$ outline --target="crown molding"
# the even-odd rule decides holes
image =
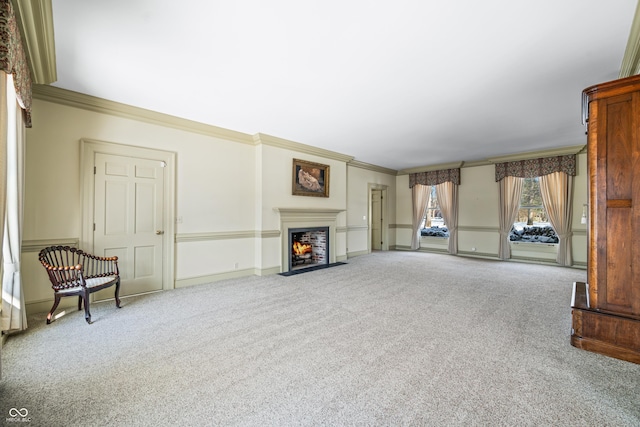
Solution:
[[[253,136],[254,145],[258,145],[262,144],[265,145],[300,152],[325,158],[346,162],[353,161],[354,157],[324,149],[288,140],[262,133],[258,133]]]
[[[585,149],[586,145],[582,144],[581,145],[571,146],[545,150],[513,154],[503,156],[487,158],[488,161],[492,163],[501,163],[505,162],[527,160],[531,159],[577,154],[578,154]]]
[[[453,162],[434,165],[418,167],[400,170],[397,175],[404,175],[414,173],[426,172],[440,170],[453,169],[462,167],[464,161],[460,161],[456,162]]]
[[[56,81],[57,77],[52,2],[51,0],[31,0],[27,1],[13,0],[11,2],[14,8],[19,28],[25,44],[25,48],[31,71],[33,83],[42,84],[48,84]]]
[[[493,163],[487,160],[478,160],[476,161],[464,161],[462,167],[462,168],[466,168],[482,166],[493,165]]]
[[[636,8],[635,14],[632,23],[629,36],[623,58],[620,71],[619,78],[623,78],[638,74],[640,74],[640,2]]]
[[[253,145],[253,138],[247,134],[174,116],[124,104],[48,85],[33,85],[33,92],[34,98],[50,102],[91,111],[139,121],[157,125],[200,134],[241,143]]]
[[[352,160],[347,164],[350,166],[372,171],[391,175],[396,176],[399,172],[396,170],[383,167],[367,163],[356,160]]]

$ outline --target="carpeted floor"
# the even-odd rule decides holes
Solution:
[[[587,278],[584,270],[411,252],[379,252],[350,259],[346,265],[285,277],[278,275],[244,278],[125,299],[119,311],[112,302],[92,305],[93,325],[87,325],[81,312],[73,312],[45,326],[45,313],[29,317],[29,331],[10,337],[2,352],[3,379],[0,383],[0,421],[10,423],[9,410],[26,408],[31,426],[112,426],[235,425],[242,426],[337,425],[389,426],[393,425],[588,426],[640,426],[640,366],[573,348],[569,343],[571,284]]]

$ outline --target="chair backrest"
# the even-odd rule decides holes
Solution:
[[[39,260],[46,270],[54,290],[58,290],[67,289],[73,287],[81,286],[82,282],[82,271],[83,265],[86,261],[86,254],[81,250],[67,246],[50,246],[41,250],[39,254]]]

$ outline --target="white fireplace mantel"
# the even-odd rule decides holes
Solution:
[[[279,212],[281,218],[305,218],[314,217],[331,218],[336,219],[339,213],[346,211],[341,209],[315,208],[274,208],[275,211]]]
[[[282,252],[281,261],[281,271],[286,272],[289,268],[288,263],[290,252],[288,237],[290,228],[321,227],[329,227],[329,263],[336,263],[336,248],[335,244],[336,240],[337,220],[337,216],[346,210],[339,209],[317,208],[273,208],[279,213],[280,219],[281,243]]]

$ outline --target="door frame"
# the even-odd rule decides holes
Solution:
[[[388,186],[380,184],[370,183],[368,185],[368,228],[367,249],[370,254],[372,251],[372,246],[371,242],[372,234],[372,202],[373,204],[372,195],[373,191],[376,190],[381,191],[382,198],[381,207],[382,220],[381,229],[381,234],[382,240],[381,251],[389,251],[388,234],[389,225],[387,212],[388,213],[387,205],[388,201],[387,192]]]
[[[87,252],[93,252],[94,248],[93,222],[94,218],[95,178],[94,172],[95,155],[99,153],[129,157],[153,159],[165,162],[165,178],[163,196],[163,228],[165,232],[163,236],[162,277],[162,290],[175,289],[174,243],[175,227],[175,165],[176,153],[109,142],[88,139],[82,138],[80,142],[80,184],[82,230],[80,248],[86,248]]]

